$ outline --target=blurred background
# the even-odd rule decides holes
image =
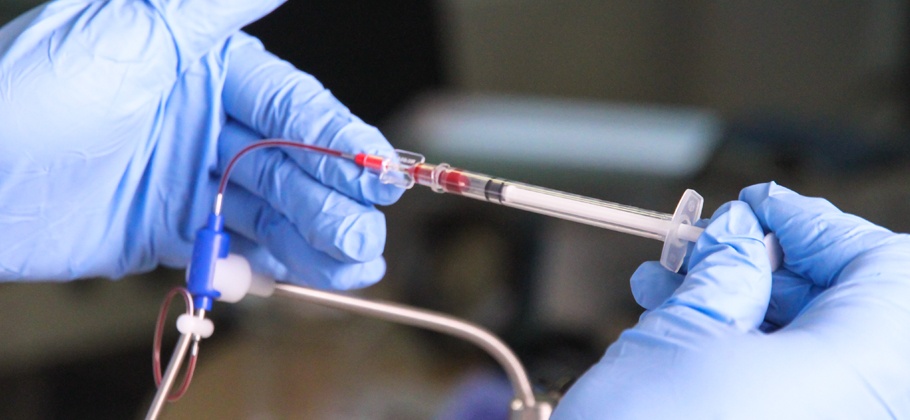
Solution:
[[[368,1],[292,0],[246,30],[260,37],[270,50],[320,79],[352,111],[383,130],[393,144],[466,169],[670,213],[684,190],[691,187],[705,196],[705,216],[750,184],[773,180],[807,195],[824,196],[843,209],[898,231],[910,231],[910,142],[908,138],[908,4],[901,1],[834,2],[809,0],[750,1],[412,0]],[[661,243],[416,189],[385,210],[388,223],[388,276],[378,285],[355,294],[443,311],[478,323],[503,336],[525,362],[540,392],[556,395],[570,385],[639,314],[627,281],[641,261],[659,259]],[[185,399],[165,409],[165,418],[367,418],[372,419],[505,418],[508,389],[495,365],[483,354],[465,344],[433,334],[295,302],[249,298],[240,304],[215,306],[216,336],[203,342],[197,376]],[[182,272],[160,271],[114,282],[97,278],[65,284],[0,284],[0,419],[131,418],[143,416],[153,393],[150,354],[156,309],[169,288],[182,283]],[[4,0],[0,6],[0,23],[40,3],[30,0]]]

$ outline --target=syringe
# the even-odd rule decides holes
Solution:
[[[686,190],[673,214],[661,213],[494,177],[453,167],[445,163],[429,164],[421,154],[396,149],[394,157],[386,157],[364,153],[349,153],[327,148],[282,140],[266,140],[249,145],[232,158],[222,176],[211,216],[220,217],[223,194],[232,168],[242,156],[251,151],[266,147],[284,147],[302,149],[352,161],[358,165],[378,172],[380,181],[407,189],[416,184],[425,185],[437,192],[454,194],[626,233],[658,240],[664,243],[660,263],[669,270],[679,271],[687,253],[688,243],[696,241],[704,229],[693,225],[700,219],[704,199],[693,190]],[[772,232],[764,237],[772,270],[778,268],[783,257],[778,243]]]
[[[703,198],[693,190],[686,190],[673,214],[661,213],[503,179],[452,167],[446,163],[434,164],[426,163],[423,155],[397,149],[397,156],[391,159],[381,158],[368,155],[357,155],[358,164],[378,170],[382,182],[408,188],[416,184],[428,186],[435,192],[454,194],[621,232],[658,240],[664,242],[660,263],[669,270],[678,271],[683,263],[689,243],[697,240],[704,229],[693,225],[699,220],[703,205]],[[780,264],[780,251],[775,239],[770,233],[765,239],[773,269]]]

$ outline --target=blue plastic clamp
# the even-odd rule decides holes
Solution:
[[[214,300],[220,297],[220,293],[213,288],[213,279],[216,262],[218,258],[227,258],[229,249],[229,236],[224,230],[224,221],[221,215],[210,214],[207,225],[197,232],[191,261],[187,271],[187,288],[193,297],[195,308],[210,311]]]

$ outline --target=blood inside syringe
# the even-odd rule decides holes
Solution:
[[[435,191],[460,195],[560,218],[663,241],[672,227],[672,215],[645,210],[637,208],[501,179],[440,164],[419,163],[408,169],[416,184],[428,186]],[[680,239],[693,240],[701,233],[701,229],[694,226],[688,226],[680,231]]]
[[[442,189],[442,192],[457,194],[462,194],[471,189],[471,178],[464,174],[462,170],[446,166],[429,164],[422,163],[410,168],[411,174],[417,184],[425,185],[435,189]]]

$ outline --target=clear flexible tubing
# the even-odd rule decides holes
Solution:
[[[327,155],[354,161],[355,155],[324,147],[310,145],[284,140],[271,140],[263,140],[246,146],[233,156],[226,167],[221,177],[218,188],[213,210],[215,215],[221,215],[222,201],[230,174],[240,158],[252,151],[263,148],[274,147],[283,147],[301,149],[317,152]]]
[[[186,314],[193,316],[193,301],[189,292],[184,287],[174,287],[167,295],[160,309],[156,324],[153,346],[153,373],[156,386],[160,386],[162,381],[161,362],[161,346],[168,309],[174,297],[179,294],[183,297],[186,307]],[[167,401],[171,402],[175,402],[183,396],[189,387],[192,379],[196,364],[197,358],[196,351],[190,357],[182,384],[176,392],[167,396]]]
[[[235,154],[228,163],[220,179],[213,211],[215,215],[220,215],[223,198],[231,172],[240,159],[248,153],[262,148],[275,147],[282,147],[300,149],[321,153],[327,155],[354,161],[360,163],[355,157],[364,155],[355,155],[328,148],[304,144],[290,141],[270,139],[256,142],[245,147]],[[170,291],[162,304],[156,324],[153,346],[153,373],[156,385],[160,387],[162,382],[161,359],[161,343],[169,306],[176,295],[180,294],[185,301],[188,315],[193,316],[194,312],[192,295],[185,288],[177,287]],[[197,362],[198,350],[198,341],[194,341],[183,381],[177,391],[165,397],[168,402],[174,402],[180,399],[186,392],[190,385]]]

